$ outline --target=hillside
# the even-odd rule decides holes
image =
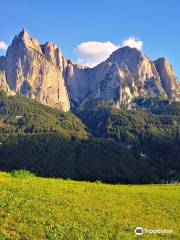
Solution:
[[[56,132],[68,137],[87,138],[87,134],[84,126],[79,119],[70,113],[65,113],[41,104],[34,100],[30,100],[20,95],[12,96],[8,96],[2,91],[0,91],[0,140],[1,142],[7,139],[7,138],[16,137],[35,134],[40,133],[45,133]]]
[[[132,104],[131,109],[127,110],[126,108],[119,109],[115,108],[113,104],[105,101],[95,100],[89,101],[74,110],[75,114],[82,119],[92,134],[97,137],[109,138],[135,144],[142,143],[147,140],[153,140],[154,138],[158,138],[163,141],[168,141],[172,143],[180,143],[180,103],[176,102],[171,102],[168,100],[161,98],[136,98]]]
[[[92,240],[96,239],[105,240],[111,240],[118,239],[129,240],[138,239],[133,230],[138,226],[150,229],[165,229],[172,230],[172,233],[163,235],[159,234],[154,235],[144,234],[143,239],[161,239],[166,239],[170,240],[179,239],[179,224],[180,218],[178,210],[179,208],[179,185],[145,185],[140,186],[108,185],[99,183],[77,182],[69,180],[64,180],[46,179],[28,176],[27,173],[16,173],[10,174],[0,172],[0,239],[5,240],[35,239],[72,240],[81,239]]]
[[[170,104],[164,100],[152,99],[146,100],[137,99],[137,103],[134,103],[136,110],[119,110],[105,102],[88,102],[76,110],[76,114],[81,118],[84,124],[76,117],[70,113],[63,113],[45,106],[34,101],[21,96],[8,97],[3,93],[1,93],[0,110],[1,122],[0,133],[0,169],[10,171],[16,169],[28,169],[40,176],[49,177],[71,178],[77,180],[87,180],[91,181],[100,180],[104,182],[115,183],[156,183],[180,180],[180,156],[179,152],[180,148],[179,133],[179,103]],[[163,109],[164,114],[157,113]]]

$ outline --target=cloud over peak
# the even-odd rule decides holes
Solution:
[[[128,46],[134,48],[134,47],[140,50],[142,50],[143,44],[143,42],[138,39],[134,37],[129,37],[128,39],[124,40],[121,44],[117,45],[109,41],[105,42],[101,42],[93,41],[83,42],[78,45],[74,50],[75,54],[77,57],[80,64],[86,65],[90,67],[93,67],[105,60],[111,55],[111,53],[121,47]]]
[[[133,37],[129,37],[129,38],[125,40],[122,42],[122,46],[128,46],[132,48],[137,48],[138,50],[142,50],[143,44],[143,42],[137,38]]]
[[[90,41],[88,42],[83,42],[78,45],[75,49],[75,53],[77,57],[78,55],[78,62],[82,64],[88,65],[88,66],[92,67],[103,61],[114,51],[119,47],[109,41],[105,42]]]

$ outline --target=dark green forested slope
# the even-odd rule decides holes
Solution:
[[[42,105],[34,101],[21,96],[8,97],[2,92],[0,98],[0,170],[28,169],[40,176],[44,176],[70,178],[80,180],[101,180],[105,182],[142,183],[160,182],[170,180],[180,180],[180,139],[179,134],[180,112],[180,105],[177,103],[170,103],[164,100],[158,99],[137,99],[133,106],[134,110],[120,110],[113,108],[110,103],[96,101],[88,102],[75,110],[76,115],[83,120],[84,124],[76,117],[72,114],[58,111]],[[85,125],[91,134],[87,133]]]
[[[180,143],[180,103],[175,102],[171,103],[167,100],[156,98],[137,98],[134,102],[130,110],[114,108],[110,103],[95,100],[87,102],[78,108],[75,112],[83,121],[87,126],[92,134],[93,134],[97,137],[110,138],[126,142],[138,144],[143,142],[148,139],[158,138],[163,141],[169,141],[177,143]]]
[[[46,132],[57,132],[62,134],[66,136],[73,136],[79,138],[87,138],[87,134],[84,126],[79,119],[70,113],[65,113],[38,103],[38,102],[19,95],[20,96],[13,96],[7,97],[4,92],[0,92],[0,142],[10,137],[22,136],[39,133]]]

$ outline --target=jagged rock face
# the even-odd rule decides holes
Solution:
[[[70,61],[68,60],[66,63],[66,67],[64,70],[64,76],[66,83],[69,95],[69,96],[72,101],[79,102],[83,101],[87,96],[89,91],[89,82],[87,76],[88,76],[88,72],[90,69],[86,67],[84,67],[78,64],[74,64]]]
[[[11,91],[6,81],[5,71],[4,73],[4,71],[0,71],[0,89],[1,89],[7,93],[9,95],[15,95],[15,92]]]
[[[126,47],[117,50],[111,55],[107,61],[109,63],[116,63],[118,68],[117,73],[120,82],[120,86],[119,103],[125,104],[130,102],[134,97],[141,96],[146,96],[150,97],[157,96],[162,96],[166,97],[166,94],[162,86],[160,78],[158,72],[157,72],[153,62],[151,61],[138,50],[134,48]]]
[[[41,45],[41,49],[43,53],[48,59],[49,60],[62,72],[65,66],[65,61],[63,56],[60,50],[57,46],[57,45],[54,44],[50,42],[48,42],[43,45]]]
[[[70,107],[69,96],[72,103],[81,103],[90,99],[98,99],[111,101],[118,107],[129,105],[134,98],[140,96],[152,97],[161,96],[166,97],[173,100],[180,101],[180,84],[177,80],[174,72],[168,61],[162,58],[153,62],[141,52],[135,48],[125,47],[119,49],[112,53],[110,57],[105,61],[93,68],[85,67],[78,64],[73,64],[70,60],[65,61],[60,49],[54,44],[50,42],[40,45],[36,39],[30,38],[28,32],[23,30],[19,35],[15,37],[7,51],[6,57],[0,57],[0,88],[11,94],[18,93],[26,95],[27,97],[34,98],[44,104],[61,109],[64,111],[68,111]]]
[[[159,96],[172,98],[179,101],[180,97],[178,92],[180,87],[178,82],[174,78],[175,75],[171,67],[167,64],[163,71],[163,66],[158,67],[157,63],[152,61],[135,48],[125,47],[117,50],[105,61],[93,68],[86,68],[84,69],[80,66],[74,65],[71,63],[67,65],[67,69],[66,82],[71,100],[85,101],[88,99],[92,99],[97,98],[114,102],[117,107],[129,104],[133,98],[140,96],[154,97]]]
[[[1,89],[7,93],[9,95],[13,95],[16,94],[12,91],[10,89],[6,81],[6,77],[4,69],[5,67],[5,57],[1,56],[3,57],[0,57],[0,89]]]
[[[58,108],[64,111],[68,111],[70,106],[67,92],[62,74],[57,67],[57,63],[60,68],[60,62],[58,62],[58,57],[60,56],[60,52],[54,45],[52,49],[50,44],[45,45],[43,49],[45,52],[42,51],[40,46],[37,40],[30,38],[28,33],[23,30],[19,35],[15,37],[10,47],[8,48],[6,56],[5,73],[6,71],[6,80],[9,86],[9,88],[17,93],[23,94],[31,98],[34,98],[46,105]]]
[[[161,79],[162,83],[163,86],[166,92],[167,96],[171,99],[176,100],[178,101],[180,97],[180,83],[178,82],[177,81],[176,76],[172,68],[172,67],[165,58],[158,58],[154,63]]]

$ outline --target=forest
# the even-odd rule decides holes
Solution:
[[[160,98],[139,98],[135,99],[129,110],[115,108],[112,103],[103,101],[96,100],[90,101],[73,108],[72,113],[65,113],[43,105],[35,101],[19,95],[15,96],[7,96],[3,91],[0,94],[0,170],[7,171],[11,171],[17,169],[27,169],[39,176],[91,181],[100,181],[110,183],[159,183],[175,181],[179,181],[180,175],[180,103],[174,102]]]

